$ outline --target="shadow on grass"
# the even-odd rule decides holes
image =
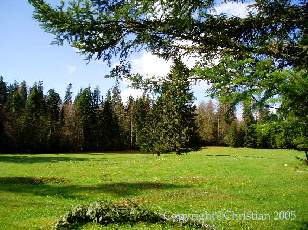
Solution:
[[[308,221],[304,222],[302,222],[300,227],[299,230],[307,230],[308,228]]]
[[[9,184],[26,184],[35,185],[51,183],[59,184],[66,183],[69,181],[64,178],[52,177],[0,177],[0,184],[4,184],[8,185]]]
[[[66,198],[74,198],[83,199],[85,194],[91,194],[96,195],[101,193],[106,194],[110,194],[121,197],[134,196],[140,195],[143,191],[160,190],[184,189],[191,187],[188,185],[181,185],[169,183],[151,182],[127,182],[111,183],[92,185],[86,185],[82,186],[74,185],[65,185],[49,184],[52,182],[44,182],[33,184],[31,178],[24,179],[31,183],[25,184],[24,181],[16,181],[16,178],[12,177],[11,182],[8,178],[2,179],[2,183],[0,187],[0,191],[12,192],[17,193],[29,193],[34,195],[45,196],[54,196]],[[12,183],[13,180],[16,183]]]
[[[72,157],[60,156],[43,156],[45,155],[38,156],[34,156],[30,155],[26,156],[19,156],[13,155],[9,156],[5,155],[6,156],[0,155],[0,162],[15,163],[54,163],[66,161],[83,161],[90,160],[87,158]]]

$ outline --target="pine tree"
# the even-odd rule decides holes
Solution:
[[[251,102],[250,100],[246,100],[243,104],[243,120],[242,127],[244,134],[244,146],[247,147],[256,147],[256,138],[255,123],[255,119],[253,115],[252,110]]]
[[[112,105],[112,101],[110,89],[107,93],[106,98],[103,103],[103,109],[102,113],[103,123],[103,143],[104,149],[114,149],[119,147],[120,133],[119,131],[120,129],[117,117],[114,113],[114,111]]]
[[[72,85],[70,82],[66,89],[64,100],[64,104],[68,104],[72,103]]]
[[[131,148],[135,148],[136,146],[135,140],[136,138],[136,132],[135,125],[136,127],[136,122],[134,114],[136,113],[136,104],[133,97],[131,95],[128,99],[127,105],[125,111],[125,130],[127,134],[128,139],[127,142],[129,143],[129,147]]]
[[[112,88],[111,102],[113,113],[114,118],[114,122],[117,122],[117,124],[114,128],[114,132],[117,133],[118,137],[116,140],[115,146],[113,147],[120,149],[129,146],[129,143],[126,137],[129,135],[127,130],[125,130],[125,111],[121,96],[121,91],[120,91],[118,83]],[[118,128],[118,130],[115,129]]]
[[[148,135],[151,142],[150,149],[146,150],[155,152],[159,155],[161,153],[174,151],[178,154],[185,152],[197,147],[197,130],[195,124],[195,108],[193,105],[193,95],[190,90],[189,77],[189,70],[179,59],[175,59],[169,75],[163,83],[161,87],[161,92],[154,106],[152,113],[149,113],[149,118],[148,123],[151,122],[152,126],[148,131]]]
[[[135,139],[136,145],[137,147],[143,150],[147,149],[147,146],[149,146],[150,138],[147,137],[148,133],[149,134],[148,130],[149,130],[151,126],[151,122],[150,115],[152,109],[151,106],[151,101],[148,95],[144,94],[143,93],[142,97],[136,99],[136,106],[134,115],[135,125],[135,129],[136,135]]]
[[[95,107],[93,105],[93,101],[91,89],[89,86],[88,88],[82,89],[80,91],[76,97],[74,103],[74,111],[76,122],[77,139],[80,150],[83,150],[88,151],[93,150],[93,146],[96,146],[96,138],[94,134],[96,121]]]
[[[202,102],[202,103],[198,105],[196,112],[197,114],[196,121],[198,128],[199,135],[205,145],[215,145],[217,141],[217,118],[213,102],[211,100],[207,103]]]
[[[98,151],[102,151],[103,147],[102,146],[102,130],[103,126],[102,121],[103,121],[102,116],[102,98],[101,93],[98,87],[97,87],[93,90],[92,97],[92,104],[94,115],[94,123],[92,124],[92,128],[93,144],[92,149]]]
[[[46,105],[47,127],[47,147],[49,151],[56,152],[54,151],[59,151],[60,147],[61,134],[60,129],[60,113],[61,99],[58,93],[54,92],[56,91],[52,89],[50,90],[49,90],[45,100]]]
[[[238,147],[239,145],[239,134],[237,125],[237,121],[235,120],[233,120],[228,131],[228,133],[225,140],[226,140],[226,144],[231,147]]]
[[[235,119],[235,106],[226,101],[220,100],[219,102],[217,116],[217,144],[220,145],[224,145],[226,144],[225,139],[227,137],[229,129],[231,124]]]
[[[27,98],[25,109],[24,124],[23,129],[21,134],[24,138],[24,148],[28,151],[46,151],[47,135],[47,128],[46,109],[44,97],[43,90],[42,82],[35,83],[30,90],[29,96]]]
[[[6,125],[7,119],[8,119],[6,110],[7,98],[8,94],[7,87],[6,83],[3,81],[3,77],[1,75],[0,77],[0,151],[4,151],[8,149],[9,146],[8,145],[9,140],[8,135],[6,131]]]
[[[11,144],[15,151],[24,149],[23,148],[22,143],[24,143],[23,139],[24,139],[22,131],[23,130],[25,125],[24,121],[25,113],[25,107],[28,94],[27,89],[26,82],[24,81],[19,84],[16,82],[12,85],[9,86],[7,113],[8,113],[10,118],[9,121],[9,128],[7,127],[8,130],[10,130],[10,134],[12,143]]]
[[[61,139],[61,148],[65,151],[71,151],[76,150],[76,144],[75,146],[76,140],[75,117],[73,107],[72,97],[72,93],[71,88],[72,90],[72,84],[69,84],[66,89],[64,100],[64,101],[61,107],[60,114],[60,118],[61,134],[62,138]]]

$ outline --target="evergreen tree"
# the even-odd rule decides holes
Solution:
[[[270,1],[266,0],[246,1],[251,7],[247,17],[228,17],[224,14],[214,15],[208,14],[212,9],[219,5],[219,1],[210,0],[182,1],[152,1],[146,0],[134,1],[130,0],[124,1],[106,1],[70,0],[68,5],[52,6],[43,0],[28,0],[35,7],[34,18],[39,21],[45,31],[54,34],[57,44],[61,44],[65,41],[82,52],[89,60],[97,58],[106,61],[119,56],[124,60],[132,52],[137,50],[141,47],[146,47],[150,52],[158,54],[166,58],[174,57],[180,53],[199,54],[203,60],[212,59],[217,53],[220,57],[227,53],[241,58],[248,52],[254,53],[258,57],[274,57],[279,65],[286,66],[294,65],[301,66],[308,66],[306,49],[307,45],[306,30],[307,1],[280,0]],[[180,45],[175,41],[187,41]]]
[[[235,109],[234,105],[230,104],[229,102],[224,100],[220,100],[219,102],[217,114],[217,144],[220,145],[225,145],[226,143],[225,137],[226,138],[227,137],[229,129],[231,124],[235,119]]]
[[[103,103],[103,109],[102,113],[103,123],[103,144],[105,149],[115,149],[119,147],[120,133],[119,131],[120,129],[117,117],[114,113],[112,102],[111,94],[110,89],[107,93],[106,98]]]
[[[127,134],[128,139],[127,142],[129,143],[129,147],[131,148],[135,148],[136,146],[135,140],[136,138],[136,128],[135,130],[136,123],[134,114],[136,113],[136,104],[133,97],[131,95],[128,99],[128,100],[125,113],[125,122],[126,125],[125,129]]]
[[[89,86],[88,88],[82,89],[80,91],[76,97],[74,103],[74,111],[76,122],[77,140],[80,151],[84,150],[86,151],[93,150],[93,147],[96,146],[95,128],[96,122],[96,113],[93,101],[91,89]]]
[[[152,127],[148,130],[151,142],[152,142],[146,150],[155,152],[158,154],[166,152],[175,151],[178,155],[189,150],[197,147],[197,130],[195,124],[195,108],[193,105],[193,96],[191,92],[188,79],[189,77],[189,70],[179,59],[175,59],[169,75],[168,75],[166,80],[161,87],[161,92],[156,102],[147,122],[151,122]]]
[[[235,120],[233,120],[228,131],[228,133],[226,137],[226,144],[229,146],[234,147],[238,147],[239,145],[239,134],[237,125],[237,121]]]
[[[24,121],[25,113],[25,107],[28,93],[27,90],[26,82],[24,81],[19,84],[16,82],[12,85],[9,88],[9,90],[7,112],[9,114],[10,120],[9,118],[10,134],[12,143],[11,144],[15,151],[24,149],[23,148],[22,143],[24,143],[24,139],[22,131],[24,129],[25,125]]]
[[[268,107],[269,106],[263,106],[259,108],[258,114],[255,126],[256,140],[256,146],[260,148],[270,148],[272,147],[271,142],[271,137],[275,136],[274,135],[274,133],[269,133],[269,129],[267,126],[271,121],[273,116],[272,116]]]
[[[4,151],[8,149],[8,135],[6,131],[7,113],[6,111],[7,97],[8,96],[7,87],[6,83],[3,81],[3,77],[1,75],[0,78],[0,151]]]
[[[255,123],[255,119],[252,112],[252,104],[250,100],[246,100],[243,104],[243,118],[242,127],[244,134],[244,146],[247,147],[256,147],[256,136]]]
[[[147,142],[150,142],[150,138],[146,136],[149,134],[148,130],[150,130],[151,124],[150,114],[152,110],[151,103],[151,101],[148,95],[144,94],[140,98],[136,99],[136,106],[134,116],[135,124],[136,140],[135,138],[136,146],[144,150],[148,147],[147,146]],[[149,144],[148,144],[149,147],[151,145]]]
[[[96,121],[92,124],[93,128],[92,126],[93,145],[92,148],[98,151],[101,151],[103,148],[102,139],[102,130],[103,126],[102,121],[103,121],[102,114],[102,98],[101,93],[98,87],[97,87],[93,90],[92,97],[92,105],[95,116],[94,120]]]
[[[126,137],[129,135],[128,130],[125,129],[125,111],[121,96],[121,91],[120,91],[118,83],[112,88],[111,102],[113,113],[114,118],[114,122],[117,122],[117,124],[114,128],[113,132],[119,137],[115,139],[117,143],[113,143],[115,144],[114,148],[124,148],[130,145]],[[115,129],[119,128],[118,129],[118,130]]]
[[[64,100],[64,101],[61,107],[60,114],[60,118],[61,134],[62,138],[61,139],[61,148],[65,151],[69,151],[76,150],[76,144],[75,146],[76,141],[75,118],[73,107],[72,97],[72,93],[71,88],[72,90],[72,84],[69,84],[66,89]]]
[[[60,149],[60,145],[61,135],[60,128],[61,130],[60,123],[60,107],[62,103],[59,94],[55,92],[56,91],[52,89],[50,90],[49,90],[45,100],[46,106],[47,126],[47,146],[48,150],[53,152],[61,150]]]
[[[26,151],[46,151],[47,135],[47,131],[46,133],[47,128],[46,109],[43,91],[42,81],[38,83],[35,83],[33,87],[31,87],[29,95],[26,102],[25,109],[24,124],[21,136],[22,135],[24,139],[23,147],[24,147]]]
[[[197,112],[196,122],[198,127],[199,135],[205,145],[215,145],[217,141],[217,119],[213,102],[211,100],[207,103],[202,102],[197,108],[196,114]]]
[[[64,100],[64,105],[72,103],[72,85],[70,82],[66,89]]]

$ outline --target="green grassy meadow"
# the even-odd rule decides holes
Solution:
[[[127,199],[144,206],[160,212],[169,212],[177,214],[203,214],[227,213],[229,219],[216,217],[212,218],[207,217],[207,222],[217,229],[308,229],[308,166],[295,157],[304,158],[304,153],[292,150],[239,149],[218,147],[209,147],[197,152],[192,152],[186,155],[178,156],[174,154],[168,154],[158,157],[150,154],[130,153],[52,154],[20,154],[16,155],[0,154],[0,229],[51,229],[58,218],[78,204],[88,204],[97,200],[121,201]],[[266,220],[256,220],[236,218],[236,214],[248,213],[252,212],[261,216],[267,216]],[[80,229],[126,229],[130,226],[114,226],[102,227],[91,224],[87,224]],[[162,229],[164,226],[139,224],[131,229]]]

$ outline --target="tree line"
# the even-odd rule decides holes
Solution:
[[[221,115],[216,118],[217,123],[214,138],[203,138],[203,142],[212,142],[218,144],[228,144],[233,146],[290,147],[305,150],[308,158],[308,101],[307,46],[308,42],[306,21],[307,17],[307,1],[276,0],[242,1],[248,4],[248,14],[244,17],[231,16],[223,13],[219,14],[210,13],[221,3],[213,0],[153,1],[144,0],[136,1],[94,1],[81,0],[77,2],[72,0],[55,7],[42,0],[28,0],[34,8],[33,16],[45,31],[54,35],[54,44],[62,45],[66,43],[75,48],[88,60],[100,59],[109,63],[114,57],[120,62],[111,72],[110,76],[117,76],[121,78],[132,78],[129,56],[139,50],[144,49],[167,60],[181,59],[188,55],[200,59],[191,71],[190,80],[200,80],[211,84],[208,94],[227,104],[227,122],[222,122]],[[166,139],[172,141],[174,147],[178,145],[170,135],[161,134],[167,136],[161,140],[154,138],[151,147],[162,151]],[[232,114],[232,106],[243,103],[243,121],[237,121]],[[262,109],[267,115],[267,109],[278,104],[275,113],[269,113],[269,118],[264,118]],[[162,130],[168,127],[166,119],[161,118],[157,123]],[[148,80],[142,77],[132,77],[137,83]],[[165,92],[166,96],[161,95],[161,101],[169,95]],[[168,88],[160,86],[160,92]],[[190,132],[183,132],[181,138]],[[171,121],[177,124],[178,118]],[[165,108],[163,111],[174,111]],[[218,105],[218,111],[222,109]],[[178,150],[183,149],[181,145]]]
[[[167,81],[155,88],[155,97],[145,91],[143,95],[136,99],[130,97],[125,104],[121,97],[121,93],[118,83],[103,96],[99,89],[88,87],[80,90],[74,99],[72,95],[72,84],[68,85],[63,101],[55,90],[51,89],[44,95],[43,82],[38,82],[29,88],[25,82],[8,84],[0,76],[0,152],[65,152],[96,151],[132,149],[138,149],[142,151],[160,153],[174,151],[179,154],[183,152],[198,148],[198,134],[195,119],[195,108],[193,104],[193,96],[190,91],[189,82],[185,80],[190,73],[179,60],[173,66],[170,74],[166,77]]]
[[[212,145],[238,147],[261,148],[297,148],[297,144],[296,140],[300,137],[304,137],[304,132],[298,120],[294,117],[283,118],[283,116],[280,112],[272,110],[272,112],[269,107],[253,108],[252,101],[246,101],[242,103],[242,111],[241,118],[237,118],[235,107],[231,103],[220,100],[216,107],[212,100],[206,102],[208,103],[203,102],[198,105],[196,112],[197,112],[196,123],[198,127],[198,131],[203,145]]]
[[[213,145],[218,146],[269,148],[295,148],[294,139],[300,135],[301,131],[295,120],[291,124],[289,119],[283,122],[279,113],[270,111],[268,107],[254,109],[251,101],[246,101],[242,104],[243,110],[241,119],[237,118],[235,106],[228,102],[220,99],[216,106],[212,100],[200,103],[197,107],[193,104],[194,100],[187,81],[175,81],[185,74],[179,72],[179,65],[176,65],[166,79],[170,79],[160,86],[157,98],[145,92],[140,98],[135,99],[131,96],[125,104],[121,97],[121,92],[117,84],[103,96],[99,89],[88,87],[80,90],[73,100],[72,85],[68,84],[63,101],[55,90],[51,89],[44,95],[43,83],[39,82],[28,88],[26,82],[7,84],[1,76],[0,78],[0,152],[69,152],[137,149],[147,152],[161,153],[173,151],[179,154],[186,151],[196,150],[201,146]]]

